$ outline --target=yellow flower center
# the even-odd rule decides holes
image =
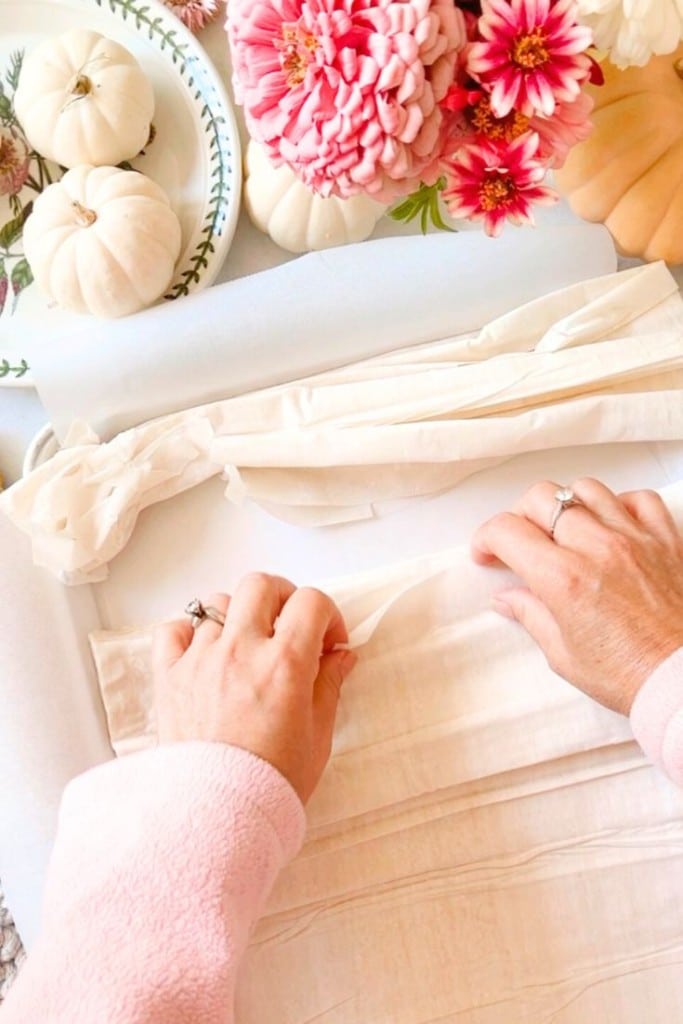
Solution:
[[[537,27],[532,32],[518,36],[513,45],[510,56],[513,63],[525,70],[530,71],[545,64],[549,58],[549,52],[546,46],[546,34],[543,27]]]
[[[318,46],[318,40],[312,35],[301,30],[299,26],[289,24],[282,27],[282,40],[276,43],[280,51],[280,61],[288,86],[293,89],[304,81],[307,69]]]
[[[481,184],[479,190],[479,199],[482,210],[489,212],[507,203],[513,196],[515,192],[515,186],[513,180],[505,170],[501,168],[488,174]]]
[[[519,111],[514,110],[502,118],[496,117],[491,110],[489,96],[483,96],[479,101],[470,116],[471,125],[477,133],[484,135],[490,139],[511,142],[526,132],[529,126],[529,118]]]

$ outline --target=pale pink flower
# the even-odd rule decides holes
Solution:
[[[485,141],[461,147],[452,159],[445,162],[447,185],[442,194],[449,211],[454,217],[483,220],[486,233],[490,236],[499,236],[506,219],[515,224],[533,223],[532,204],[549,205],[557,201],[557,194],[542,184],[547,169],[539,158],[539,137],[533,132],[528,132],[508,144],[500,145]]]
[[[192,33],[197,33],[216,17],[220,9],[220,0],[162,0]]]
[[[13,130],[0,129],[0,195],[14,196],[20,192],[29,176],[31,159],[29,149],[21,136]]]
[[[411,191],[420,181],[435,182],[445,128],[440,102],[451,85],[458,53],[466,43],[464,17],[452,0],[231,0],[228,21],[237,100],[243,104],[249,133],[264,145],[274,165],[288,164],[307,185],[324,196],[366,193],[387,200]]]
[[[573,103],[559,103],[556,107],[552,118],[546,118],[538,115],[532,118],[529,123],[530,128],[538,134],[540,139],[539,151],[542,159],[552,168],[560,168],[564,163],[572,147],[588,138],[594,128],[589,118],[595,102],[588,94],[582,91]]]
[[[591,30],[577,23],[576,0],[482,0],[482,15],[478,24],[481,40],[470,44],[468,52],[468,70],[490,92],[492,109],[499,116],[505,116],[514,108],[530,117],[537,113],[551,117],[558,102],[572,103],[579,95],[581,84],[591,76],[592,60],[584,51],[593,43]]]

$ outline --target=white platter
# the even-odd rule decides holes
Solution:
[[[16,80],[17,55],[32,48],[43,39],[77,27],[88,27],[120,42],[134,54],[153,83],[156,100],[153,141],[131,165],[155,179],[165,189],[182,224],[183,247],[173,282],[165,298],[170,300],[212,284],[222,267],[235,230],[240,203],[241,169],[238,131],[233,110],[222,81],[200,44],[159,0],[0,0],[0,128],[5,144],[14,144],[23,167],[25,154],[14,118],[11,101]],[[69,322],[74,316],[50,307],[30,279],[21,244],[21,215],[49,176],[60,177],[61,169],[32,158],[28,177],[17,195],[0,194],[0,385],[26,386],[32,384],[28,357],[23,345],[26,319],[40,322],[40,343],[49,344],[55,327]],[[0,176],[0,191],[7,182]],[[93,319],[93,335],[97,330],[97,320]]]

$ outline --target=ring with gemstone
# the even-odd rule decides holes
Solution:
[[[583,504],[576,496],[571,488],[567,487],[561,487],[554,493],[555,505],[551,520],[549,533],[551,538],[554,538],[555,529],[558,521],[563,512],[570,507]]]
[[[203,622],[207,620],[211,620],[222,626],[225,624],[225,617],[219,610],[212,606],[206,606],[197,598],[193,598],[185,608],[185,614],[190,616],[192,628],[196,629]]]

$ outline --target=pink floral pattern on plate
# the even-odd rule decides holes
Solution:
[[[23,51],[18,51],[11,55],[9,65],[0,76],[0,315],[12,315],[16,310],[23,292],[32,282],[31,270],[22,250],[22,238],[24,225],[32,209],[34,196],[62,174],[58,167],[49,163],[30,147],[14,111],[13,101],[22,65]],[[0,376],[15,370],[15,375],[21,375],[21,367],[11,368],[0,365]]]

